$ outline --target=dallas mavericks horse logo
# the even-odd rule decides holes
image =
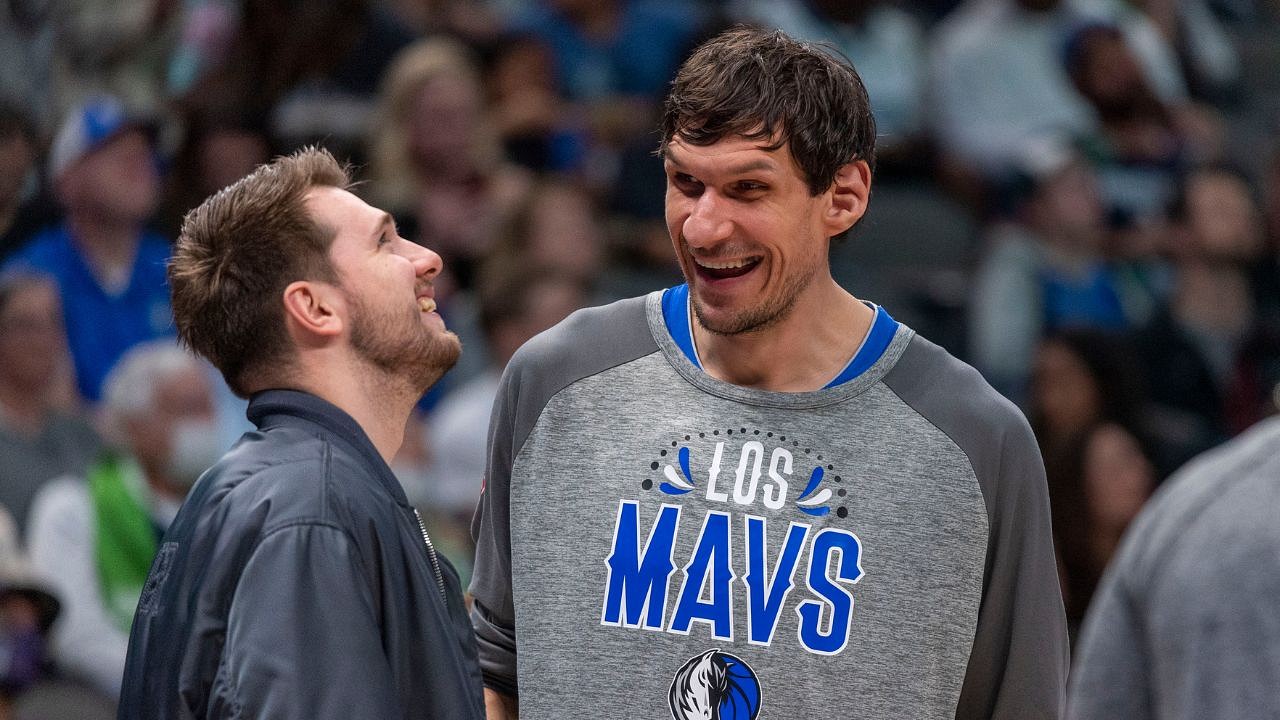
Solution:
[[[668,694],[673,720],[756,720],[761,710],[761,688],[756,675],[748,665],[737,657],[714,649],[692,658],[677,671]]]

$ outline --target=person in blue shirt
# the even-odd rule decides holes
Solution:
[[[23,266],[52,276],[58,284],[79,393],[89,402],[98,402],[104,377],[120,357],[134,344],[174,334],[164,269],[171,250],[167,240],[145,228],[159,201],[160,181],[150,127],[127,115],[120,101],[107,97],[90,100],[69,115],[56,137],[50,153],[49,167],[56,194],[65,211],[65,221],[36,234],[9,262],[9,266]]]

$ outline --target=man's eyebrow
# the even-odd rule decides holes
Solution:
[[[380,238],[387,226],[390,225],[393,230],[395,230],[395,221],[392,215],[388,212],[384,211],[379,219],[377,224],[371,236],[376,240]]]
[[[736,175],[759,171],[774,171],[778,170],[777,164],[766,157],[748,161],[741,164],[730,167],[725,170],[725,174]],[[672,166],[679,168],[684,166],[676,153],[672,153],[669,147],[665,154],[665,159],[670,162]]]

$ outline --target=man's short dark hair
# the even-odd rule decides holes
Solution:
[[[168,270],[175,324],[184,343],[218,368],[232,390],[244,397],[293,358],[293,346],[285,334],[282,295],[289,283],[299,280],[338,281],[328,253],[337,230],[319,224],[304,205],[306,194],[314,187],[348,188],[351,184],[349,170],[324,149],[307,148],[269,163],[205,200],[186,216]]]
[[[829,188],[840,166],[861,158],[874,169],[875,124],[865,86],[849,62],[833,50],[794,40],[781,31],[735,26],[698,47],[679,70],[665,103],[660,151],[678,134],[683,142],[705,147],[729,136],[765,141],[772,150],[789,142],[790,152],[802,171],[813,196]]]

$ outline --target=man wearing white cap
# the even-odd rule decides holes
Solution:
[[[144,228],[159,200],[160,182],[150,124],[128,115],[118,99],[106,97],[90,100],[70,113],[54,140],[49,159],[50,178],[67,218],[63,223],[38,234],[9,261],[49,274],[57,280],[62,298],[69,345],[74,360],[78,390],[88,401],[98,401],[104,376],[127,349],[140,342],[174,334],[164,273],[170,247],[164,238]]]

